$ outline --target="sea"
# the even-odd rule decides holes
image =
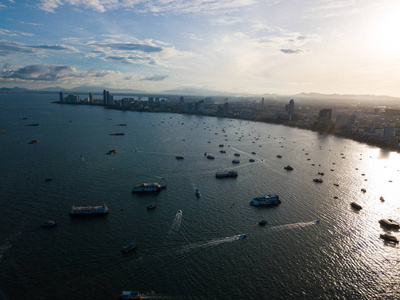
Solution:
[[[0,137],[0,299],[115,299],[124,290],[139,291],[145,299],[400,299],[400,245],[382,240],[379,234],[388,233],[400,238],[400,232],[386,230],[377,222],[383,218],[400,220],[400,155],[348,139],[290,127],[236,119],[168,113],[153,113],[115,110],[97,106],[56,104],[59,95],[14,95],[0,94]],[[109,206],[109,215],[78,218],[69,216],[72,206],[103,205]],[[278,194],[282,204],[272,207],[256,207],[248,205],[251,199],[264,194]],[[155,182],[167,187],[158,193],[131,194],[132,186]],[[214,174],[226,170],[238,171],[238,178],[217,179]],[[138,248],[128,254],[122,254],[122,247],[132,242],[138,243]],[[54,220],[58,226],[51,228],[40,227],[43,220]],[[354,201],[361,205],[362,210],[355,210],[349,204]],[[158,203],[154,210],[145,209],[152,201]],[[113,156],[105,153],[114,149],[118,151]],[[196,197],[195,188],[200,189],[201,197]],[[264,227],[257,224],[262,220],[268,221]],[[240,159],[240,164],[233,164],[232,159]],[[290,164],[294,171],[284,170]],[[216,158],[208,160],[206,153]],[[323,183],[313,182],[320,177]],[[119,136],[109,134],[125,133]]]

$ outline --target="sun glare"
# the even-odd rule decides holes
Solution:
[[[385,10],[381,17],[376,23],[377,45],[376,45],[382,54],[400,54],[400,3],[396,2]]]

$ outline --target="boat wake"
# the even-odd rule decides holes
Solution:
[[[178,231],[181,225],[182,219],[182,212],[180,209],[175,216],[174,220],[168,233],[169,234],[173,233]]]
[[[319,224],[315,221],[310,221],[312,222],[301,222],[289,224],[275,226],[268,229],[270,230],[281,230],[294,229],[303,228],[312,225]]]
[[[182,252],[188,252],[195,249],[203,248],[207,248],[219,245],[225,243],[227,243],[235,241],[240,240],[242,236],[242,234],[238,235],[236,235],[228,237],[218,239],[214,239],[210,241],[204,242],[195,243],[190,245],[184,246]]]

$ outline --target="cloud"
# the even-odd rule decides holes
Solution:
[[[298,49],[280,49],[280,51],[286,54],[299,54],[303,52],[302,50]]]
[[[161,81],[169,77],[168,75],[151,75],[153,76],[148,76],[142,79],[139,80],[141,81]]]
[[[103,78],[112,75],[119,74],[119,72],[110,71],[104,70],[92,69],[88,71],[77,71],[74,67],[62,65],[61,66],[43,65],[29,65],[15,70],[11,69],[0,71],[0,79],[3,81],[34,82],[53,82],[62,83],[67,81],[69,82],[74,79],[76,79],[78,83],[82,83],[83,80],[95,78]]]
[[[99,46],[97,47],[107,48],[111,50],[124,51],[136,51],[149,53],[154,52],[160,52],[164,49],[163,48],[146,44],[128,43],[114,43],[96,42],[98,43],[91,44],[89,45]]]
[[[220,0],[216,1],[204,0],[176,0],[172,1],[158,0],[121,0],[117,1],[113,0],[41,0],[38,6],[41,9],[48,12],[54,13],[57,8],[64,5],[70,5],[103,13],[107,11],[122,9],[130,9],[140,13],[152,13],[156,14],[169,12],[174,13],[185,13],[206,14],[215,13],[224,10],[233,10],[254,4],[256,0]]]
[[[7,56],[11,55],[28,53],[35,54],[40,54],[45,50],[61,52],[73,53],[80,52],[75,48],[70,46],[60,45],[29,45],[20,43],[12,42],[5,40],[0,40],[0,56]]]

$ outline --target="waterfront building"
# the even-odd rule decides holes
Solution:
[[[386,126],[384,127],[384,131],[383,135],[384,139],[387,139],[395,136],[395,127],[391,126]]]
[[[64,99],[63,94],[61,91],[59,95],[59,100],[60,102],[64,102]]]
[[[110,91],[107,91],[107,105],[111,106],[114,105],[114,99],[113,95],[108,92]]]
[[[89,100],[88,100],[91,104],[93,101],[93,96],[91,92],[89,94]]]
[[[332,109],[322,109],[321,111],[320,109],[319,116],[319,121],[322,122],[329,122],[331,120],[332,116]]]
[[[107,91],[105,90],[103,90],[103,104],[106,105],[107,105]]]
[[[343,129],[351,126],[355,124],[356,119],[356,115],[338,115],[336,118],[335,125],[335,129]]]
[[[184,98],[182,95],[180,98],[180,104],[183,104],[184,102]]]
[[[154,97],[148,97],[148,102],[149,104],[153,104],[154,102]]]

